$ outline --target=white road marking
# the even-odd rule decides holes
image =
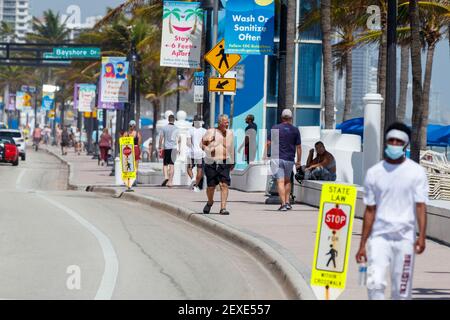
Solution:
[[[116,284],[119,267],[117,256],[113,246],[109,238],[89,222],[71,209],[55,201],[40,193],[36,194],[54,206],[62,210],[77,221],[94,235],[100,244],[103,254],[105,262],[105,267],[101,282],[95,297],[94,300],[111,300]]]
[[[26,171],[26,169],[22,169],[16,181],[16,189],[21,189],[20,185],[23,177]]]

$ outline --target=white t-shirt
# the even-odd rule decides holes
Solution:
[[[205,157],[205,152],[201,149],[200,145],[203,137],[206,133],[207,131],[206,129],[202,127],[198,128],[193,127],[189,129],[189,134],[188,139],[193,138],[191,140],[192,144],[190,148],[190,157],[193,159],[201,159]]]
[[[168,150],[173,149],[177,149],[178,128],[173,124],[168,124],[162,128],[162,132],[160,133],[164,135],[164,149]]]
[[[397,234],[406,239],[414,241],[415,237],[416,219],[416,203],[428,203],[428,182],[425,169],[410,159],[406,159],[402,164],[396,165],[390,164],[383,160],[368,170],[365,181],[364,188],[364,201],[365,205],[372,206],[376,205],[376,213],[371,235],[372,237],[383,234]]]

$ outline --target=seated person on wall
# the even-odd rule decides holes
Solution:
[[[302,166],[296,176],[296,180],[311,180],[332,181],[336,181],[336,161],[333,155],[325,149],[324,143],[320,141],[315,144],[315,149],[317,156],[313,159],[314,153],[314,149],[310,149],[306,165],[307,166]]]

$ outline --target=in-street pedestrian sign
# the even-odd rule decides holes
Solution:
[[[92,47],[82,47],[68,48],[61,47],[57,48],[53,48],[53,53],[56,57],[61,58],[69,59],[72,58],[100,58],[101,54],[101,50],[100,48]]]
[[[223,76],[236,65],[237,65],[241,58],[240,54],[225,54],[225,41],[223,38],[216,46],[205,55],[205,60],[218,71],[221,76]]]
[[[122,174],[122,179],[127,187],[130,189],[136,179],[135,151],[134,150],[134,137],[123,137],[119,139],[120,145],[120,155]]]
[[[336,184],[323,184],[322,190],[314,256],[311,279],[311,286],[317,298],[324,300],[335,300],[342,293],[345,288],[348,265],[354,214],[357,192],[356,187],[348,185]]]
[[[235,92],[236,90],[236,79],[234,78],[210,78],[209,81],[209,91],[212,92]]]

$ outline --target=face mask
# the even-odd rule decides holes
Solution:
[[[386,156],[391,159],[394,160],[396,160],[400,158],[405,155],[404,148],[404,146],[395,146],[387,144],[385,151]]]
[[[118,73],[122,73],[123,71],[123,69],[121,68],[119,68],[117,69]]]

